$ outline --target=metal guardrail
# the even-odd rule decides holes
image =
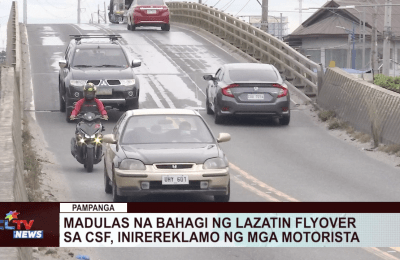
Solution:
[[[288,45],[277,38],[245,22],[219,10],[203,4],[182,2],[166,2],[171,12],[171,21],[193,25],[205,30],[217,36],[221,39],[229,43],[262,63],[267,63],[272,64],[284,75],[289,79],[293,79],[292,84],[297,87],[304,87],[307,93],[317,95],[322,86],[323,74],[323,66],[312,61]]]

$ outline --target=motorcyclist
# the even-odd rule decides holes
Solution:
[[[99,112],[102,116],[104,120],[108,120],[108,116],[107,112],[104,107],[103,103],[100,100],[96,98],[96,88],[93,83],[87,83],[84,88],[84,98],[80,99],[76,104],[74,109],[71,114],[70,119],[70,120],[74,120],[79,113],[94,112],[94,113]]]

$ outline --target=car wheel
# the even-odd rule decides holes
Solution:
[[[213,112],[210,106],[209,97],[208,99],[208,95],[207,93],[206,100],[206,110],[208,115],[214,114],[213,113]]]
[[[229,202],[230,198],[230,182],[229,180],[228,187],[228,194],[224,195],[214,195],[214,201],[217,202]]]
[[[127,25],[127,30],[131,30],[131,27],[129,23]]]
[[[64,112],[66,111],[66,107],[64,99],[62,97],[61,91],[61,87],[59,87],[59,99],[60,105],[59,103],[60,107],[60,112]]]
[[[135,31],[136,27],[135,23],[134,25],[133,23],[131,26],[131,31]]]
[[[283,118],[279,118],[279,121],[280,125],[289,125],[290,119],[290,115],[286,116],[281,117]]]
[[[130,110],[139,109],[139,102],[138,100],[135,102],[131,103],[126,106],[127,110]]]
[[[113,202],[122,202],[126,201],[126,197],[117,195],[117,188],[115,178],[113,174],[112,189]]]
[[[71,112],[72,114],[72,109],[70,108],[66,108],[66,120],[69,124],[70,123],[74,121],[70,120]]]
[[[214,116],[214,120],[215,124],[221,124],[223,121],[223,115],[222,117],[221,112],[219,108],[219,107],[215,101],[214,103],[214,109],[215,107]]]
[[[112,185],[110,185],[110,178],[108,176],[105,160],[104,161],[104,180],[105,192],[108,194],[112,193]]]
[[[170,31],[170,24],[164,24],[166,25],[162,25],[161,29],[164,31]]]

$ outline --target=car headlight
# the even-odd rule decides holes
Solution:
[[[133,159],[126,159],[122,161],[119,167],[122,170],[145,170],[146,168],[144,164],[141,161]]]
[[[70,80],[70,85],[77,87],[84,87],[87,81],[85,80]]]
[[[227,163],[224,159],[220,158],[214,158],[206,160],[204,164],[203,163],[203,168],[206,169],[222,169],[228,167],[227,164]]]
[[[120,80],[120,84],[126,86],[134,85],[135,83],[135,79],[126,79],[124,80]]]

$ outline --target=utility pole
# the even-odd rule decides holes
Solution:
[[[351,48],[351,43],[352,37],[350,33],[348,33],[348,44],[347,59],[347,68],[350,68],[351,66],[352,55]]]
[[[262,0],[262,13],[261,26],[261,30],[262,30],[268,33],[268,0]]]
[[[23,22],[26,26],[27,22],[27,0],[24,0],[23,3]]]
[[[356,54],[355,45],[355,25],[353,21],[352,41],[352,69],[355,69]]]
[[[104,1],[104,21],[105,25],[107,22],[106,9],[106,4]]]
[[[280,13],[280,14],[280,39],[283,40],[283,21],[282,18],[283,20],[282,13]]]
[[[391,16],[392,8],[391,3],[392,5],[392,0],[386,0],[385,12],[384,23],[384,30],[383,37],[384,35],[383,52],[383,71],[382,71],[385,76],[389,76],[390,66],[390,55],[391,35]]]
[[[199,4],[202,4],[202,0],[199,0]]]
[[[363,46],[362,61],[362,65],[361,70],[363,70],[365,65],[365,32],[366,34],[365,27],[365,7],[363,10]]]
[[[303,24],[302,23],[302,0],[299,0],[299,25]]]
[[[378,7],[376,6],[374,6],[374,11],[372,15],[372,20],[374,21],[372,27],[371,49],[371,70],[372,68],[373,77],[377,72],[378,67],[377,50],[377,11]]]
[[[99,3],[98,6],[98,24],[100,24],[100,14]]]
[[[80,23],[80,8],[81,10],[80,5],[80,0],[78,0],[77,16],[77,21],[79,25]]]

